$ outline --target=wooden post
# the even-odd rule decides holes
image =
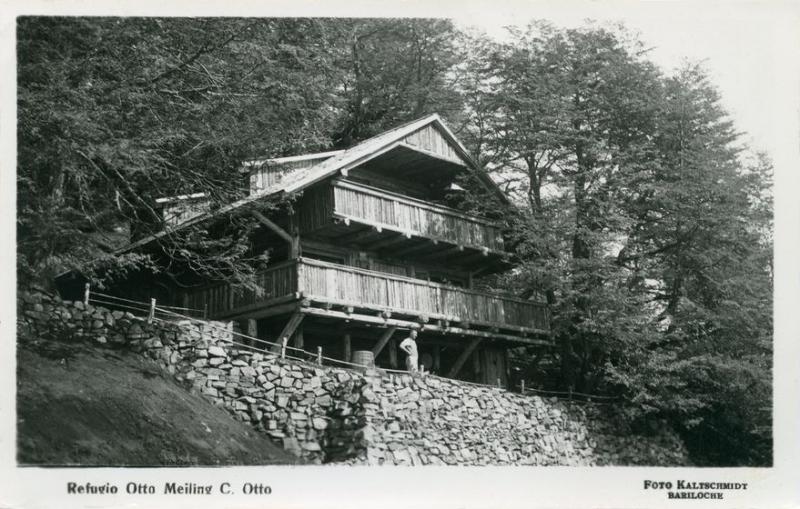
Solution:
[[[289,258],[294,260],[299,258],[301,255],[301,243],[299,231],[298,217],[293,205],[289,205],[288,213],[289,227],[289,234],[291,235],[292,239],[289,244]]]
[[[280,355],[281,359],[285,359],[286,349],[288,338],[287,336],[283,336],[281,339],[281,348]]]
[[[498,378],[496,380],[497,387],[499,388],[503,387],[501,385],[501,380],[502,379]]]
[[[345,333],[343,337],[343,341],[344,361],[346,362],[350,362],[351,354],[351,337],[350,333]]]
[[[317,349],[317,364],[321,366],[322,366],[323,362],[323,353],[322,346],[318,346]]]
[[[88,306],[90,297],[90,283],[86,282],[85,285],[84,294],[84,298],[83,303]]]
[[[459,356],[450,370],[447,375],[447,378],[454,378],[459,372],[468,358],[473,352],[480,342],[481,342],[482,338],[476,338],[465,348]]]
[[[304,349],[304,337],[303,324],[301,323],[298,327],[295,333],[294,338],[294,347],[300,349]]]
[[[258,338],[258,333],[257,320],[252,318],[247,320],[247,335],[253,338]],[[258,346],[253,339],[248,339],[250,346]]]
[[[526,380],[522,379],[520,384],[520,388],[521,394],[524,394],[525,392],[525,381]]]
[[[152,323],[154,316],[156,304],[156,299],[151,297],[150,302],[150,307],[148,317],[147,319],[147,323]]]
[[[508,348],[503,348],[503,361],[504,367],[503,371],[505,376],[505,379],[510,386],[511,380],[511,370],[510,353]]]
[[[390,367],[393,369],[397,369],[398,365],[397,352],[397,345],[395,339],[390,339],[389,344],[389,357]]]
[[[207,301],[205,304],[204,302],[203,313],[203,318],[204,320],[208,318],[208,306]]]

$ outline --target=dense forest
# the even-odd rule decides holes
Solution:
[[[503,42],[459,29],[449,21],[424,19],[26,18],[18,20],[18,75],[17,261],[19,285],[50,285],[55,274],[76,267],[88,274],[115,274],[153,263],[145,255],[114,255],[130,226],[158,228],[154,198],[203,190],[217,203],[228,203],[242,192],[241,162],[256,157],[276,157],[343,147],[434,111],[443,117],[513,201],[511,208],[477,197],[465,205],[506,220],[517,258],[516,268],[486,284],[545,296],[552,312],[555,349],[517,359],[551,388],[617,397],[616,409],[643,429],[656,418],[669,420],[681,432],[699,465],[769,465],[772,461],[772,234],[771,163],[743,144],[703,67],[691,63],[678,70],[662,70],[648,59],[648,50],[624,28],[593,25],[568,30],[537,21],[511,30]],[[246,282],[254,266],[243,245],[251,225],[239,219],[226,238],[211,238],[201,226],[162,239],[164,250],[197,268]]]

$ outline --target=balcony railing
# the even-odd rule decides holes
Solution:
[[[524,331],[545,332],[549,329],[547,309],[543,304],[508,296],[476,291],[422,280],[309,259],[300,259],[279,265],[260,273],[257,280],[263,291],[259,292],[235,290],[228,284],[222,283],[194,291],[189,296],[188,306],[201,309],[206,308],[210,317],[219,318],[238,316],[281,303],[302,298],[314,303],[322,303],[389,312],[400,315],[424,316],[430,319]]]
[[[335,217],[410,234],[470,247],[495,251],[503,251],[503,242],[500,230],[496,224],[482,218],[466,214],[454,209],[354,182],[339,180],[333,184],[333,213]]]

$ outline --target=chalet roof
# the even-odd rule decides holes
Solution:
[[[118,253],[123,253],[144,245],[177,230],[203,221],[215,216],[241,209],[260,200],[280,194],[291,194],[302,190],[320,181],[355,167],[398,147],[404,147],[424,151],[407,145],[402,140],[411,134],[429,125],[433,125],[447,141],[458,156],[477,177],[503,201],[507,203],[507,199],[494,182],[481,168],[442,120],[438,114],[433,114],[400,126],[363,141],[346,150],[307,155],[307,159],[326,156],[323,161],[311,167],[294,173],[261,192],[236,201],[212,211],[202,214],[177,225],[141,239],[119,250]],[[281,161],[286,157],[279,160],[273,159],[253,160],[246,164],[250,165],[273,161]],[[292,159],[302,158],[306,156],[296,156]]]

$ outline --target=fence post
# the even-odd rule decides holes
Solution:
[[[280,352],[281,360],[285,358],[287,342],[288,342],[288,338],[289,337],[285,336],[281,338],[281,354]]]
[[[84,295],[84,299],[83,301],[84,305],[88,306],[90,297],[90,283],[88,282],[86,283],[85,284]]]
[[[147,319],[147,323],[152,323],[154,316],[156,304],[156,299],[151,297],[150,302],[150,307],[148,317]]]
[[[497,387],[500,388],[501,388],[501,380],[502,379],[498,378],[496,380]]]
[[[524,379],[522,380],[521,381],[520,387],[521,391],[521,394],[524,394],[525,392],[525,383]]]
[[[208,311],[208,306],[207,301],[205,304],[204,302],[203,313],[203,319],[205,320],[207,319]]]
[[[323,362],[322,346],[318,346],[317,349],[317,364],[321,366]]]

